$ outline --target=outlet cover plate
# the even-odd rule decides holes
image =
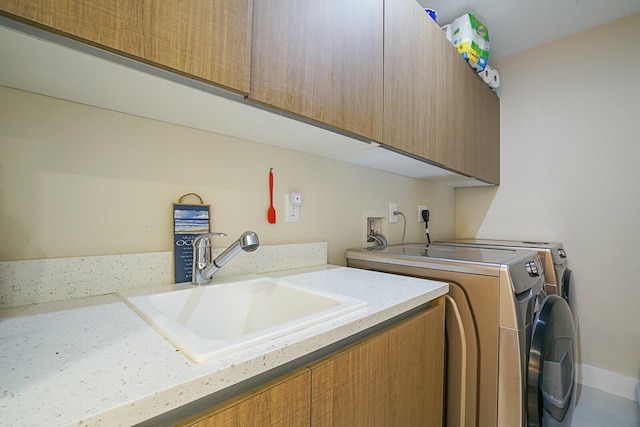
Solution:
[[[393,212],[397,211],[397,203],[389,203],[389,222],[392,223],[397,223],[398,220],[397,215],[394,215]]]
[[[422,217],[422,213],[421,215],[422,210],[428,210],[428,207],[425,205],[419,205],[418,208],[418,221],[419,223],[423,223],[425,222],[423,218]]]
[[[285,194],[285,222],[299,222],[300,218],[300,207],[291,203],[291,199],[289,194]]]

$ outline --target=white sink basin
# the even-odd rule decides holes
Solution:
[[[262,278],[217,285],[208,285],[141,295],[136,291],[119,294],[130,307],[158,332],[194,361],[203,362],[284,335],[365,307],[367,303],[354,298],[306,289],[300,289],[270,278]]]

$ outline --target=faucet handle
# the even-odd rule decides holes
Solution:
[[[227,234],[223,232],[211,232],[204,234],[200,235],[195,239],[193,241],[192,245],[196,248],[210,247],[211,245],[211,238],[215,236],[227,236]]]
[[[227,233],[217,232],[212,232],[210,233],[202,234],[193,240],[193,268],[192,274],[196,274],[196,269],[200,270],[206,267],[212,260],[212,237],[217,236],[227,236]]]

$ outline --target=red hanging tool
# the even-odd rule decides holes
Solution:
[[[276,213],[275,209],[273,205],[273,175],[272,168],[270,168],[269,177],[269,184],[270,200],[270,204],[267,215],[268,217],[268,222],[272,224],[276,224]]]

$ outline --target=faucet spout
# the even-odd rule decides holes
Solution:
[[[387,240],[385,236],[381,234],[374,231],[372,231],[367,237],[367,242],[375,242],[377,246],[370,247],[366,249],[373,250],[382,250],[386,248],[387,246]]]
[[[219,268],[223,266],[242,250],[249,252],[253,252],[258,248],[259,242],[257,234],[251,231],[247,231],[240,236],[241,237],[231,245],[213,261],[213,264]]]
[[[192,276],[192,284],[201,285],[209,283],[213,275],[223,266],[241,251],[252,252],[256,250],[259,246],[259,240],[257,234],[251,231],[247,231],[240,236],[240,238],[233,243],[211,262],[211,237],[218,235],[226,236],[226,233],[209,233],[198,237],[193,243],[194,248]]]

